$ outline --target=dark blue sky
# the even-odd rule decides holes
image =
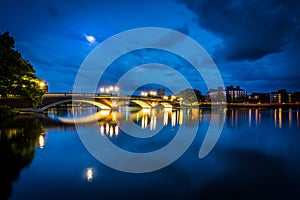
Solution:
[[[284,1],[274,0],[263,1],[255,0],[250,1],[186,0],[151,0],[147,1],[139,0],[112,0],[108,1],[96,0],[43,0],[39,1],[31,0],[0,0],[0,32],[9,31],[16,41],[16,47],[27,60],[28,58],[36,70],[38,76],[48,82],[50,92],[68,91],[72,89],[76,74],[81,64],[90,51],[102,41],[119,32],[134,28],[152,26],[169,28],[187,34],[201,44],[215,61],[222,75],[225,85],[239,85],[250,92],[257,91],[268,92],[283,88],[293,91],[300,90],[300,0],[288,0]],[[149,53],[151,62],[160,62],[176,67],[188,76],[192,86],[205,93],[207,89],[200,76],[192,71],[185,70],[185,63],[165,53],[143,51],[135,53],[119,60],[117,64],[124,70],[129,63],[144,63],[141,58],[149,62],[149,58],[144,54]],[[106,82],[114,82],[117,77],[112,70],[106,78]]]

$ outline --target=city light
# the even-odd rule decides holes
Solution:
[[[143,92],[142,90],[141,95],[142,96],[147,97],[148,95],[148,93],[147,92]]]
[[[155,91],[150,91],[150,96],[156,96],[157,92]]]
[[[171,97],[171,101],[176,100],[176,96],[172,95]]]
[[[93,178],[94,175],[92,174],[94,174],[93,169],[94,168],[87,168],[86,173],[86,175],[88,182],[92,182]]]
[[[46,86],[45,81],[44,83],[43,81],[39,83],[39,86],[42,88]]]
[[[39,137],[39,146],[42,150],[44,148],[45,144],[45,135],[43,132]]]
[[[117,95],[120,90],[121,89],[117,86],[108,86],[106,87],[100,87],[100,89],[99,90],[101,94],[107,93],[105,94],[111,94],[112,95],[114,91]]]
[[[157,94],[157,92],[155,91],[150,91],[149,93],[144,91],[142,91],[141,94],[141,96],[146,97],[149,95],[150,96],[156,96]]]

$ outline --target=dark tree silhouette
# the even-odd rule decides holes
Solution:
[[[38,144],[38,139],[43,130],[41,122],[34,118],[26,119],[26,125],[24,125],[24,120],[20,119],[16,119],[2,120],[0,123],[0,175],[1,179],[0,180],[1,190],[0,195],[0,199],[9,199],[13,191],[13,187],[12,186],[14,181],[18,180],[21,170],[26,167],[30,165],[34,157],[34,153],[35,149]]]
[[[23,59],[21,55],[18,51],[13,48],[15,43],[14,38],[9,35],[9,31],[2,34],[0,32],[0,93],[1,97],[5,98],[11,96],[19,98],[28,100],[35,106],[42,102],[42,96],[45,92],[44,88],[40,87],[41,80],[36,77],[35,72],[33,67],[28,60]]]

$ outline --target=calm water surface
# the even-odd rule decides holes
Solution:
[[[82,143],[73,124],[58,122],[56,117],[61,116],[65,118],[71,117],[75,113],[80,113],[84,116],[95,112],[95,108],[52,110],[46,115],[28,115],[13,119],[0,120],[0,168],[1,178],[0,199],[223,199],[227,198],[236,199],[300,199],[300,110],[284,109],[265,110],[259,109],[236,109],[220,110],[220,114],[226,118],[222,133],[215,147],[205,158],[199,159],[198,154],[210,120],[218,120],[220,116],[211,116],[210,110],[196,109],[170,110],[159,109],[145,112],[123,108],[113,112],[103,112],[99,124],[99,137],[109,137],[112,142],[124,149],[134,152],[150,152],[161,148],[172,140],[179,126],[199,126],[197,135],[193,143],[182,157],[167,167],[154,172],[139,174],[134,174],[117,171],[102,164],[89,153]],[[122,131],[120,127],[140,133],[159,132],[152,137],[144,139],[133,137]],[[88,123],[81,126],[88,128]]]

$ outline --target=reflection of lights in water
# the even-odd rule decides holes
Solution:
[[[249,127],[251,127],[251,122],[252,118],[251,113],[252,115],[252,110],[250,108],[248,111],[248,116],[249,120],[248,118],[249,122]]]
[[[112,137],[114,132],[113,129],[113,128],[114,127],[110,126],[109,136]]]
[[[143,129],[147,128],[148,122],[148,116],[146,115],[142,117],[142,129]]]
[[[102,124],[100,127],[100,131],[101,135],[104,135],[104,126]]]
[[[106,126],[105,130],[106,128],[106,134],[109,134],[109,130],[110,128],[108,123],[107,122]]]
[[[115,116],[117,116],[117,112],[113,111],[115,112],[112,112],[112,121],[116,121],[117,117]]]
[[[274,112],[274,126],[276,129],[277,123],[277,109],[275,109]]]
[[[126,122],[129,118],[129,111],[127,106],[126,105],[125,116]]]
[[[105,115],[106,116],[110,114],[110,110],[101,110],[100,113],[101,115]]]
[[[39,146],[41,149],[44,148],[45,144],[45,135],[43,132],[39,137]]]
[[[164,124],[165,126],[168,125],[168,112],[166,110],[164,113]]]
[[[172,108],[169,108],[168,107],[164,108],[164,111],[167,112],[171,112],[172,110]]]
[[[155,130],[156,128],[156,116],[151,116],[150,125],[150,130]]]
[[[289,108],[289,128],[293,127],[292,126],[292,110],[293,109]]]
[[[202,108],[201,110],[200,108],[199,113],[199,122],[201,122],[203,118]],[[226,113],[227,109],[225,110],[224,108],[224,113]],[[182,115],[184,115],[183,113]]]
[[[142,111],[143,114],[149,114],[151,110],[149,107],[149,109],[147,108],[143,108]]]
[[[117,126],[115,126],[115,135],[118,136],[119,132],[119,127]]]
[[[180,109],[179,114],[179,125],[182,125],[183,123],[183,111],[184,110]]]
[[[282,128],[282,108],[279,108],[279,114],[278,118],[279,122],[279,128]]]
[[[172,127],[176,125],[176,112],[172,112],[171,123]]]
[[[233,128],[234,124],[234,110],[232,108],[231,113],[231,125]]]
[[[255,121],[256,127],[258,125],[259,117],[259,111],[257,108],[255,111]]]
[[[92,182],[93,178],[93,173],[94,175],[93,168],[87,168],[86,173],[86,177],[88,181],[88,182]]]
[[[192,109],[192,120],[197,119],[198,119],[198,109]]]
[[[297,128],[299,128],[299,111],[297,110],[296,114]]]

